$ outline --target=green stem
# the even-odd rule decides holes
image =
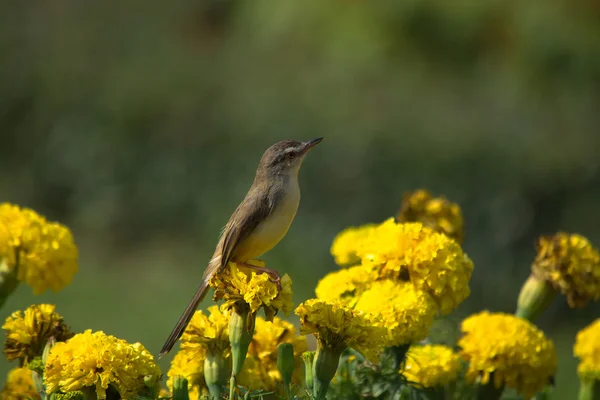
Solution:
[[[497,400],[501,397],[505,387],[496,388],[493,382],[492,376],[490,378],[490,383],[483,385],[479,385],[477,389],[476,400]]]
[[[1,309],[8,298],[16,289],[19,285],[19,282],[17,278],[18,262],[18,251],[17,254],[17,260],[16,265],[12,267],[8,265],[6,259],[0,259],[0,307]]]
[[[393,360],[393,370],[398,371],[403,364],[406,358],[406,355],[411,344],[404,344],[406,345],[393,346],[386,349],[392,354]]]
[[[579,396],[578,399],[581,400],[600,400],[600,381],[596,380],[586,380],[580,382]]]
[[[230,378],[229,395],[229,399],[234,399],[235,393],[236,383],[235,376],[232,374]]]

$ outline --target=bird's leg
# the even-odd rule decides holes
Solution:
[[[265,273],[270,276],[269,277],[272,282],[276,284],[277,284],[278,290],[281,291],[282,289],[281,281],[281,277],[277,271],[276,270],[264,267],[261,267],[247,263],[238,263],[250,269],[257,271],[261,273]]]

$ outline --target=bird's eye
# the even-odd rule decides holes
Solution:
[[[294,159],[295,157],[295,153],[290,151],[291,152],[286,153],[286,158],[290,160]]]

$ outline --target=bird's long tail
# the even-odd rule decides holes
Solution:
[[[196,310],[198,305],[205,297],[208,291],[210,276],[208,276],[203,278],[202,282],[190,302],[178,321],[175,327],[167,339],[160,351],[158,358],[160,358],[169,352],[177,341],[182,335],[188,324],[192,318]]]

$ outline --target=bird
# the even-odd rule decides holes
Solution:
[[[275,270],[245,263],[248,261],[256,259],[269,251],[286,235],[295,217],[300,201],[300,189],[298,179],[299,170],[307,153],[325,138],[320,137],[306,142],[295,140],[282,140],[270,146],[262,155],[252,184],[245,197],[235,210],[222,230],[214,252],[204,272],[199,286],[159,353],[159,359],[169,352],[183,333],[199,305],[209,291],[209,283],[213,276],[220,273],[231,261],[242,264],[261,273],[267,273],[270,279],[280,287],[280,276]]]

